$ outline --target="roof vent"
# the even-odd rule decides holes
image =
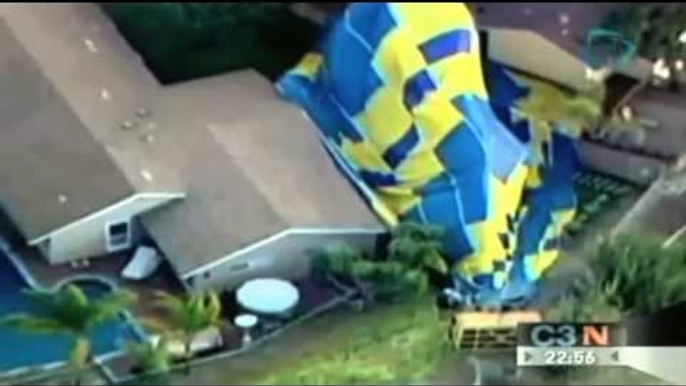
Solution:
[[[141,140],[145,143],[151,144],[154,142],[155,138],[153,134],[151,133],[145,133],[141,136]]]
[[[67,203],[68,199],[66,195],[60,194],[58,197],[58,201],[60,204],[64,204]]]
[[[112,98],[110,92],[106,88],[102,88],[101,91],[101,98],[106,101],[110,101]]]
[[[139,108],[136,112],[136,116],[139,118],[145,118],[150,116],[150,111],[144,108]]]
[[[148,182],[153,182],[154,178],[153,176],[148,170],[142,169],[140,172],[141,176]]]
[[[87,49],[93,53],[97,53],[98,52],[98,48],[97,47],[93,41],[89,39],[84,39],[84,44],[86,45]]]
[[[123,121],[120,125],[121,128],[125,130],[129,130],[134,128],[138,125],[134,122],[130,121],[126,120],[128,121]]]

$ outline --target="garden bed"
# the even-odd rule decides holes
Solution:
[[[223,347],[198,354],[193,360],[192,365],[196,366],[221,360],[228,360],[233,357],[247,353],[276,337],[288,329],[306,322],[336,306],[344,303],[353,296],[353,292],[343,293],[331,287],[307,278],[294,281],[300,292],[301,299],[294,317],[273,328],[267,329],[259,329],[252,334],[254,341],[250,346],[244,347],[242,343],[242,332],[230,323],[228,327],[222,328]],[[137,382],[136,377],[132,372],[134,364],[128,356],[122,354],[111,358],[105,362],[106,370],[111,374],[112,379],[118,383]],[[235,302],[235,296],[233,292],[227,292],[222,295],[224,306],[223,314],[226,321],[231,322],[241,311],[239,306]],[[174,366],[177,370],[185,366],[180,361]],[[171,376],[182,377],[181,371],[175,371]]]

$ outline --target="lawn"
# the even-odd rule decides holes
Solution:
[[[351,318],[348,323],[342,323],[332,328],[322,345],[297,358],[286,362],[261,379],[254,380],[258,384],[405,384],[419,382],[432,373],[450,351],[446,338],[446,326],[439,318],[431,299],[422,299],[411,303],[389,306],[382,306]]]

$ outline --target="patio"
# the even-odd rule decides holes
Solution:
[[[138,300],[131,311],[138,317],[150,318],[159,316],[156,310],[150,306],[155,298],[155,292],[162,291],[173,293],[182,293],[184,289],[169,265],[165,260],[154,275],[142,281],[130,281],[121,278],[120,274],[132,257],[133,252],[127,252],[89,259],[87,266],[81,265],[77,268],[73,267],[69,264],[65,264],[53,266],[48,264],[40,252],[32,248],[27,248],[16,252],[22,257],[24,265],[39,285],[46,288],[52,288],[63,281],[77,277],[96,277],[105,279],[133,292],[138,295]]]

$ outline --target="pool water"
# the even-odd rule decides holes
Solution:
[[[69,357],[72,341],[68,336],[58,335],[38,335],[28,334],[14,328],[6,326],[0,326],[0,372],[8,371],[26,367],[39,366],[65,361]],[[37,312],[34,305],[23,295],[22,291],[30,287],[6,255],[0,252],[0,317],[18,312]],[[123,320],[108,323],[95,330],[93,334],[93,344],[94,354],[99,355],[120,350],[126,341],[138,338],[132,327]],[[81,286],[88,296],[99,296],[111,290],[103,284],[95,282]]]

